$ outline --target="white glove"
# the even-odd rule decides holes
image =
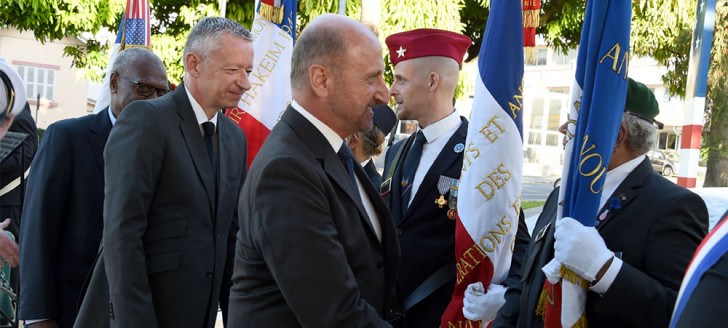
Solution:
[[[481,321],[486,323],[493,320],[499,310],[506,302],[504,296],[507,288],[501,285],[493,284],[489,285],[487,293],[484,293],[484,288],[481,282],[469,284],[464,294],[463,309],[463,314],[466,319],[474,321]]]
[[[594,227],[587,227],[570,217],[565,217],[556,221],[554,237],[555,239],[554,248],[555,252],[554,255],[555,259],[586,280],[590,282],[594,281],[598,272],[614,255],[606,246],[603,239]]]

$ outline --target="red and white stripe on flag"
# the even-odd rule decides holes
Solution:
[[[475,83],[475,93],[466,140],[463,146],[464,161],[457,193],[457,211],[455,256],[456,260],[456,284],[451,301],[442,317],[441,327],[477,327],[481,324],[466,320],[463,314],[463,303],[464,293],[469,284],[481,282],[487,291],[489,284],[499,284],[506,279],[509,271],[521,207],[522,171],[523,164],[522,139],[522,89],[524,67],[521,1],[492,0],[489,18],[484,34],[478,61],[479,73]]]
[[[292,99],[291,85],[290,80],[291,58],[295,36],[295,24],[297,5],[296,1],[276,0],[265,0],[261,3],[258,3],[255,18],[250,30],[255,36],[254,47],[255,51],[253,71],[249,77],[252,88],[245,93],[240,100],[237,108],[226,109],[226,115],[245,132],[248,144],[248,165],[250,165],[265,139]]]

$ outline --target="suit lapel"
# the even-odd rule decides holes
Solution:
[[[299,137],[308,145],[310,150],[321,163],[323,169],[332,181],[342,189],[346,195],[356,206],[362,218],[366,221],[371,231],[371,225],[368,221],[368,217],[363,207],[361,199],[354,185],[351,183],[350,178],[343,164],[326,139],[316,127],[289,105],[282,117],[296,132]],[[359,165],[354,165],[354,170],[361,181],[362,175],[368,180]]]
[[[95,115],[89,128],[90,132],[89,136],[89,140],[97,162],[98,166],[101,171],[103,177],[104,167],[103,153],[112,125],[108,113],[108,107]]]
[[[212,217],[214,217],[215,182],[213,178],[212,170],[202,136],[202,133],[186,93],[183,82],[172,95],[177,105],[178,113],[182,119],[180,126],[186,145],[190,153],[197,172],[204,185],[208,195],[208,199],[211,211]]]
[[[601,230],[615,220],[614,217],[632,202],[638,195],[637,191],[642,185],[646,176],[649,174],[652,169],[648,159],[645,159],[629,174],[613,193],[599,212],[597,218],[598,224],[595,223],[597,230]]]
[[[455,152],[454,147],[459,143],[464,143],[467,135],[467,122],[463,119],[461,124],[442,149],[430,168],[427,172],[412,201],[403,219],[400,221],[405,221],[408,216],[416,209],[426,196],[430,194],[429,191],[433,190],[438,182],[441,174],[453,165],[457,165],[462,166],[462,152]],[[435,199],[428,200],[434,204],[424,204],[427,206],[434,206]]]

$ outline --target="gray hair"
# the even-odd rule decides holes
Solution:
[[[311,66],[315,64],[319,64],[325,66],[335,74],[337,74],[340,68],[340,63],[347,50],[347,42],[341,29],[317,25],[315,26],[310,26],[300,35],[295,44],[292,55],[292,63],[290,76],[291,80],[291,84],[294,89],[298,89],[308,82],[308,71]]]
[[[220,37],[225,34],[230,34],[253,42],[254,37],[250,31],[240,24],[232,20],[221,17],[205,17],[198,22],[191,30],[186,41],[183,54],[183,58],[190,53],[194,53],[200,55],[205,61],[209,55],[218,49]]]
[[[640,155],[647,153],[653,144],[656,137],[656,126],[652,123],[629,112],[625,112],[622,119],[622,123],[625,124],[629,138],[627,138],[626,145],[629,150]]]
[[[132,76],[134,71],[134,63],[143,59],[149,59],[157,63],[164,68],[162,61],[151,51],[142,47],[130,47],[132,48],[127,48],[118,53],[112,65],[112,71],[132,78],[139,78],[135,76]]]

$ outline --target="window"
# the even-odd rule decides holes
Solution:
[[[569,49],[567,53],[565,54],[564,54],[559,50],[554,49],[554,53],[553,64],[558,65],[563,65],[570,64],[571,61],[575,61],[577,58],[577,50],[575,49]]]
[[[547,64],[547,59],[548,49],[544,48],[540,48],[542,49],[532,49],[535,62],[527,62],[526,64],[530,66],[536,65],[537,66],[542,66]]]
[[[18,65],[17,70],[19,74],[26,84],[27,100],[36,100],[38,95],[42,98],[52,101],[54,100],[56,70],[48,68],[34,66]]]

